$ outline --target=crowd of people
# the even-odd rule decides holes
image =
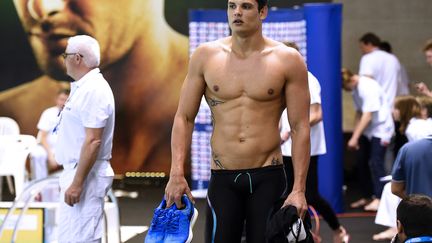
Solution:
[[[348,148],[355,151],[357,160],[358,181],[361,185],[363,197],[349,205],[353,208],[363,207],[367,211],[377,211],[375,223],[389,227],[384,231],[373,235],[373,240],[391,240],[400,230],[396,218],[396,209],[401,200],[408,197],[408,195],[416,193],[432,197],[432,182],[429,177],[432,172],[431,167],[427,162],[432,148],[432,118],[431,114],[432,94],[426,85],[422,82],[410,85],[406,72],[395,55],[391,54],[391,45],[387,42],[382,42],[379,37],[372,33],[367,33],[360,38],[360,48],[364,54],[361,59],[358,75],[346,69],[342,69],[343,88],[352,93],[356,111],[356,121],[352,137],[348,142]],[[430,39],[426,44],[423,50],[428,63],[432,65],[432,43]],[[386,153],[394,154],[395,159],[391,171],[385,171]],[[385,184],[389,173],[391,182]],[[412,89],[413,95],[409,94]]]

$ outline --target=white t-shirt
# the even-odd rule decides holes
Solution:
[[[326,153],[326,146],[324,130],[323,122],[321,120],[320,122],[311,127],[310,133],[311,149],[311,156],[317,155],[321,155]],[[310,95],[310,104],[321,104],[321,87],[318,81],[314,75],[308,72],[308,83]],[[281,148],[283,156],[292,156],[292,141],[290,137],[288,140],[281,145]],[[290,126],[288,122],[287,109],[285,109],[282,114],[281,121],[281,132],[290,131]]]
[[[89,72],[79,80],[71,83],[71,93],[60,116],[60,123],[58,129],[58,138],[55,157],[60,164],[73,163],[78,163],[81,151],[81,148],[85,138],[85,128],[104,128],[101,141],[100,150],[96,159],[97,161],[109,161],[111,157],[112,144],[114,128],[114,121],[115,107],[113,94],[109,85],[100,72],[97,67]],[[103,165],[98,165],[101,172],[106,171],[107,175],[113,172],[108,162]]]
[[[397,90],[397,96],[408,95],[410,94],[410,90],[409,85],[410,81],[406,70],[404,66],[401,63],[400,68],[400,77]]]
[[[393,105],[394,99],[397,93],[398,84],[400,81],[400,64],[398,60],[394,55],[378,49],[375,50],[362,56],[360,63],[359,75],[364,76],[369,76],[378,82],[386,93],[387,103],[390,108],[394,106]]]
[[[357,87],[353,90],[352,94],[354,102],[354,105],[357,111],[366,112],[372,112],[372,120],[363,132],[363,135],[371,139],[372,135],[374,137],[381,138],[382,142],[389,142],[393,134],[394,130],[394,123],[392,118],[390,109],[387,103],[387,100],[381,87],[376,81],[368,77],[360,76]]]
[[[432,119],[430,118],[427,119],[411,118],[405,132],[406,138],[407,136],[408,141],[413,141],[421,139],[426,137],[432,135]]]
[[[53,130],[58,123],[59,121],[59,108],[56,106],[48,108],[44,110],[41,116],[37,125],[38,130],[43,131],[47,133],[47,140],[50,147],[54,149],[57,139],[57,133],[53,133]]]

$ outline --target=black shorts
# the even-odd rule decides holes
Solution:
[[[274,204],[286,195],[286,178],[283,165],[278,165],[252,169],[232,170],[213,170],[210,179],[207,198],[208,204],[205,235],[206,242],[236,243],[241,241],[245,221],[246,223],[246,237],[248,243],[261,243],[265,242],[265,233],[268,218],[273,209]]]

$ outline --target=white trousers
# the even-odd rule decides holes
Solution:
[[[382,225],[390,227],[396,227],[396,213],[397,207],[399,203],[401,200],[398,196],[394,195],[391,191],[391,182],[388,182],[384,187],[381,197],[380,203],[377,212],[375,220],[376,225],[377,224]]]
[[[30,153],[31,161],[32,179],[39,179],[46,178],[48,175],[48,164],[47,162],[48,158],[48,154],[44,147],[38,144],[38,145],[34,147]]]
[[[32,175],[32,180],[42,179],[48,177],[49,173],[48,172],[48,154],[44,147],[40,145],[36,145],[30,153],[30,160]],[[42,201],[45,202],[57,202],[59,197],[59,193],[60,189],[57,185],[50,185],[46,187],[41,191]]]
[[[104,173],[99,173],[94,170],[90,171],[85,181],[83,190],[80,197],[80,202],[71,207],[64,202],[64,194],[72,182],[76,172],[76,168],[68,168],[64,166],[65,168],[60,177],[59,183],[61,188],[60,197],[60,201],[58,233],[58,242],[62,243],[91,242],[99,242],[103,236],[103,219],[104,199],[108,191],[112,184],[113,176],[98,175]]]

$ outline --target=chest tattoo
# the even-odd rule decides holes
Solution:
[[[217,105],[225,103],[224,101],[217,100],[213,98],[209,98],[208,101],[209,105],[215,107],[213,106],[217,106]]]

